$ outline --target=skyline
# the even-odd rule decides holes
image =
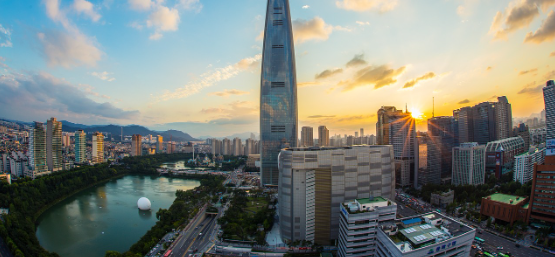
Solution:
[[[253,1],[213,3],[196,0],[166,1],[131,0],[127,1],[63,1],[47,0],[30,6],[25,3],[2,1],[0,13],[0,117],[27,121],[36,120],[43,121],[51,117],[83,124],[139,124],[155,130],[178,129],[194,136],[224,136],[244,132],[258,132],[260,67],[265,1]],[[551,45],[555,37],[555,2],[538,0],[479,2],[470,0],[417,4],[406,1],[351,1],[326,1],[292,0],[291,7],[296,53],[300,127],[326,125],[332,134],[351,134],[363,127],[368,134],[375,134],[376,111],[383,105],[422,112],[425,118],[431,118],[433,96],[436,116],[452,115],[452,110],[486,101],[495,101],[494,97],[506,95],[513,108],[513,117],[526,117],[543,109],[542,89],[546,80],[555,78],[555,48]],[[420,122],[416,129],[425,131],[426,122]]]

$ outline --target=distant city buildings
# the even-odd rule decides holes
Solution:
[[[459,147],[453,147],[452,185],[476,185],[483,184],[485,180],[486,158],[485,146],[474,142],[470,143],[461,143]]]
[[[92,137],[92,163],[96,164],[104,162],[104,136],[103,134],[99,132],[95,132]]]
[[[326,126],[323,125],[318,127],[318,144],[320,147],[329,146],[330,146],[330,140],[329,131]]]
[[[163,153],[164,151],[163,140],[163,136],[159,135],[158,135],[156,139],[157,139],[156,144],[156,153]]]
[[[142,138],[140,134],[134,134],[132,137],[131,152],[131,156],[138,156],[142,155]]]
[[[305,147],[310,147],[314,146],[313,128],[308,126],[303,126],[301,132],[301,137],[300,146]]]

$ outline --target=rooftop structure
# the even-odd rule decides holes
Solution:
[[[508,222],[512,225],[515,221],[519,220],[523,221],[527,223],[528,221],[528,206],[527,206],[529,198],[525,197],[496,193],[489,196],[482,198],[480,212],[482,215],[491,217]]]

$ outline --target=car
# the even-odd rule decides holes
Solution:
[[[515,248],[516,246],[517,248],[521,246],[519,244],[515,244]]]
[[[470,246],[474,249],[476,248],[476,245],[474,245]]]
[[[498,250],[503,250],[503,247],[502,246],[498,246],[497,249]]]
[[[198,236],[202,236],[202,232],[198,234],[200,235]]]

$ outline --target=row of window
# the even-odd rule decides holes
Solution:
[[[531,208],[536,211],[540,211],[545,212],[555,213],[555,210],[542,208],[535,207]]]
[[[551,203],[555,204],[555,200],[549,200],[541,199],[537,198],[536,200],[535,198],[535,201],[540,202]]]

